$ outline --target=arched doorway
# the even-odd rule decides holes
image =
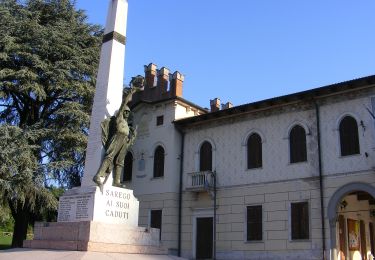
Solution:
[[[375,187],[369,184],[363,183],[350,183],[338,189],[329,201],[327,214],[329,219],[330,227],[330,241],[331,259],[349,260],[372,259],[370,255],[375,256],[374,232],[375,224]]]

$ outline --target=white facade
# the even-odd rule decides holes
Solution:
[[[154,103],[141,102],[134,107],[134,124],[138,126],[138,131],[136,142],[130,151],[133,156],[132,180],[124,183],[128,188],[133,189],[136,197],[140,200],[139,226],[150,226],[150,220],[151,210],[162,210],[162,232],[161,237],[162,245],[170,250],[173,254],[177,248],[178,226],[177,222],[178,216],[179,182],[180,177],[181,153],[181,136],[175,128],[173,121],[179,119],[196,115],[203,113],[202,109],[185,103],[185,102],[176,98],[158,101]],[[154,153],[157,146],[162,146],[165,152],[164,171],[164,177],[153,177],[154,157]],[[163,117],[163,125],[157,125],[157,117]]]
[[[181,140],[181,136],[175,128],[173,121],[182,118],[193,116],[199,112],[195,107],[195,109],[177,100],[169,100],[158,103],[152,104],[143,103],[135,107],[133,111],[135,115],[134,122],[138,127],[138,132],[136,142],[131,151],[135,160],[133,166],[133,173],[132,181],[128,184],[130,188],[134,188],[136,195],[140,195],[160,193],[178,193],[178,189],[180,166]],[[155,148],[160,145],[164,148],[165,153],[164,176],[155,178],[153,176],[153,161]],[[164,124],[157,126],[156,120],[158,116],[163,116]],[[144,167],[140,165],[142,158],[144,161]]]
[[[374,119],[371,114],[375,109],[372,98],[375,97],[374,75],[366,80],[361,79],[310,91],[303,95],[298,93],[268,101],[263,101],[206,114],[183,99],[174,98],[164,101],[135,103],[134,111],[139,135],[132,151],[134,157],[132,181],[127,184],[134,192],[140,201],[140,225],[150,225],[150,210],[162,210],[162,244],[172,250],[180,250],[182,257],[197,258],[198,220],[216,217],[215,233],[216,259],[323,259],[321,205],[322,201],[324,213],[325,257],[329,259],[338,259],[340,250],[337,235],[338,202],[348,197],[349,209],[354,207],[354,211],[365,210],[362,218],[366,226],[366,254],[370,260],[371,248],[369,226],[374,220],[369,210],[373,208],[369,200],[360,200],[361,209],[355,209],[355,192],[363,191],[375,196],[375,134]],[[216,212],[214,208],[213,190],[192,189],[191,175],[200,171],[200,147],[206,140],[212,145],[212,171],[216,173]],[[354,118],[358,126],[359,154],[341,157],[339,124],[346,115]],[[293,203],[308,202],[308,238],[302,240],[292,239],[291,228],[291,209]],[[290,131],[296,124],[304,128],[306,135],[307,161],[296,163],[290,163]],[[247,206],[262,205],[262,239],[258,241],[247,241]],[[247,137],[256,132],[262,139],[262,167],[253,169],[247,168]],[[159,144],[165,149],[164,178],[153,178],[153,153]],[[183,160],[181,204],[179,200],[180,192],[179,187],[182,155]],[[156,117],[164,115],[164,125],[156,126]],[[355,259],[354,252],[346,251],[346,259]],[[354,219],[352,213],[341,212],[346,218]],[[318,119],[320,126],[320,150],[318,135]],[[138,164],[144,159],[144,169]],[[321,193],[320,180],[323,188]],[[181,154],[182,143],[184,148]]]

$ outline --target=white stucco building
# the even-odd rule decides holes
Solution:
[[[123,180],[134,192],[140,201],[139,225],[161,228],[161,243],[173,252],[188,258],[247,259],[322,259],[324,254],[326,259],[371,259],[374,253],[375,179],[375,120],[375,75],[289,95],[233,107],[226,103],[221,110],[219,99],[212,100],[210,112],[182,98],[183,76],[178,71],[172,74],[164,67],[158,70],[153,63],[145,67],[146,88],[133,99],[134,123],[138,125],[138,138],[127,158]]]

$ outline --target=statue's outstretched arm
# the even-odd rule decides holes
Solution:
[[[130,85],[131,86],[130,90],[126,93],[124,89],[123,96],[123,100],[120,107],[119,112],[119,114],[122,114],[124,111],[126,106],[130,101],[132,98],[133,94],[137,92],[142,90],[144,83],[144,77],[143,77],[139,75],[137,76],[132,78]]]

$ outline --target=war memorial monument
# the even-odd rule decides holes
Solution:
[[[90,128],[87,148],[84,174],[81,187],[74,188],[65,192],[59,201],[58,218],[57,223],[35,223],[34,239],[24,241],[24,247],[33,248],[56,249],[87,251],[157,254],[163,254],[167,252],[159,246],[159,229],[138,227],[139,201],[133,196],[133,191],[121,185],[120,180],[125,154],[134,142],[136,137],[136,127],[132,123],[129,117],[131,112],[128,106],[133,94],[143,88],[143,77],[139,76],[133,78],[130,84],[130,89],[124,90],[123,85],[126,32],[128,4],[128,0],[110,0],[105,30],[102,45],[93,106],[90,122]]]

